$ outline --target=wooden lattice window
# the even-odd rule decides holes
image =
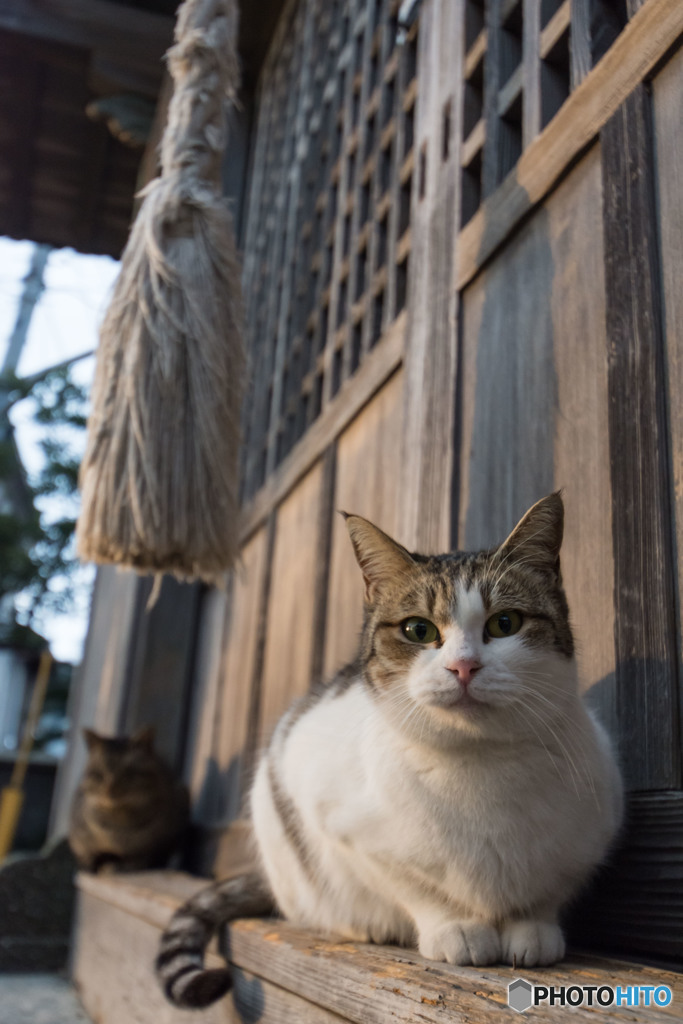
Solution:
[[[246,457],[243,479],[243,497],[252,496],[337,395],[406,304],[409,265],[414,123],[417,88],[418,23],[399,33],[399,0],[299,0],[280,26],[261,78],[245,254],[248,344],[251,360],[251,392],[245,413]]]
[[[465,0],[463,36],[464,46],[463,133],[461,153],[462,183],[462,226],[470,220],[484,200],[506,178],[525,149],[559,111],[566,99],[617,38],[637,4],[634,0]]]

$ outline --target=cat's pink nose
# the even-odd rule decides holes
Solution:
[[[463,686],[469,685],[473,677],[481,668],[481,663],[474,659],[461,659],[446,665],[446,668],[454,674]]]

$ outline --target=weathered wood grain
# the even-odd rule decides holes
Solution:
[[[667,371],[669,441],[674,503],[674,531],[676,539],[678,591],[677,595],[679,662],[683,638],[683,607],[680,602],[683,591],[683,277],[683,142],[682,134],[683,86],[683,52],[679,52],[653,81],[653,92],[657,188],[659,207],[659,226]]]
[[[340,152],[339,197],[333,229],[334,239],[331,294],[329,312],[331,330],[328,335],[325,353],[326,371],[323,386],[323,407],[334,397],[335,375],[332,368],[335,356],[335,327],[342,324],[347,328],[345,332],[347,339],[350,332],[347,326],[347,312],[350,300],[349,293],[348,254],[344,253],[345,222],[349,202],[353,202],[354,187],[348,172],[348,154],[350,141],[353,134],[352,112],[354,89],[354,33],[357,10],[357,0],[351,0],[346,6],[345,15],[349,22],[349,37],[340,61],[344,73],[341,79],[344,91],[338,97],[335,112],[339,119],[341,135]],[[343,277],[341,272],[346,260],[346,265]],[[342,352],[346,345],[342,342]]]
[[[498,111],[498,99],[501,86],[502,45],[501,12],[504,0],[490,0],[486,5],[487,51],[485,61],[484,90],[484,116],[486,127],[486,138],[482,156],[482,196],[484,200],[496,190],[501,180],[500,169],[502,124]]]
[[[548,212],[543,208],[507,246],[504,259],[495,260],[463,294],[461,500],[457,541],[459,549],[472,550],[502,541],[521,514],[537,499],[554,488],[553,440],[557,398],[557,376],[554,360],[551,297],[555,272]]]
[[[179,902],[191,893],[186,890],[179,898],[158,892],[148,895],[136,888],[123,892],[119,886],[102,891],[95,886],[86,887],[90,879],[84,879],[77,903],[72,968],[73,977],[86,1012],[100,1024],[187,1024],[187,1012],[172,1007],[165,998],[153,974],[153,963],[157,950],[160,932]],[[230,1001],[224,1000],[204,1012],[201,1020],[207,1024],[232,1024]],[[214,967],[221,964],[214,952],[208,958]],[[147,920],[151,913],[154,923]]]
[[[211,730],[210,745],[202,765],[195,764],[195,786],[200,785],[198,799],[198,819],[202,824],[224,825],[238,815],[245,781],[250,733],[254,728],[250,721],[251,706],[259,692],[259,662],[262,646],[262,610],[266,595],[269,549],[267,528],[263,528],[242,549],[240,563],[233,572],[223,631],[223,653],[218,671],[216,707],[211,721],[206,724]]]
[[[335,490],[335,505],[338,510],[363,515],[391,534],[398,534],[401,499],[401,448],[400,444],[403,385],[401,372],[395,374],[339,438],[337,452],[337,472]],[[362,616],[363,583],[353,553],[344,521],[340,515],[334,515],[332,529],[325,650],[323,662],[324,675],[328,676],[355,655]]]
[[[259,722],[258,745],[263,745],[280,716],[295,697],[304,694],[310,686],[315,614],[316,588],[315,583],[319,547],[320,515],[323,475],[321,463],[317,463],[278,508],[268,601]]]
[[[617,707],[621,741],[629,756],[624,768],[630,789],[668,789],[681,785],[679,700],[674,603],[673,554],[670,529],[671,500],[667,446],[665,367],[661,327],[659,267],[650,98],[646,86],[638,86],[601,132],[604,200],[605,271],[612,504],[615,569],[615,622]]]
[[[416,140],[425,161],[425,195],[420,195],[418,182],[414,182],[411,226],[412,252],[408,302],[409,316],[405,355],[402,440],[403,460],[401,492],[397,498],[401,513],[401,538],[408,546],[447,551],[451,540],[451,498],[454,468],[451,456],[455,426],[457,358],[457,298],[452,287],[454,247],[460,209],[463,45],[453,50],[453,40],[462,39],[463,4],[437,0],[425,6],[421,16],[419,83],[416,116]],[[443,132],[446,125],[450,133],[449,147],[443,148]]]
[[[539,56],[540,34],[540,16],[541,0],[524,0],[523,13],[523,61],[524,83],[523,106],[523,147],[527,148],[539,133],[541,128],[541,89]]]
[[[231,961],[357,1024],[385,1024],[389,1021],[413,1024],[417,1021],[438,1024],[508,1020],[507,986],[521,974],[518,970],[500,967],[479,968],[455,967],[426,960],[414,951],[389,947],[323,942],[277,921],[240,921],[231,927],[229,941]],[[683,990],[681,975],[618,962],[572,956],[568,961],[546,969],[523,969],[523,977],[535,985],[669,984],[675,993],[671,1004],[665,1009],[646,1008],[626,1011],[614,1008],[572,1009],[570,1019],[578,1021],[655,1021],[660,1024],[678,1019]],[[553,1006],[540,1006],[533,1009],[533,1019],[548,1024],[568,1013]]]
[[[561,566],[576,636],[582,689],[589,689],[605,723],[615,732],[614,674],[615,669],[610,454],[607,425],[607,368],[602,234],[600,230],[602,198],[600,149],[595,146],[505,249],[465,291],[463,298],[463,374],[460,523],[457,546],[469,549],[500,542],[528,506],[555,487],[562,487],[567,515]]]
[[[336,442],[326,450],[322,460],[322,472],[320,506],[320,518],[318,530],[318,547],[316,563],[313,633],[310,678],[313,682],[322,677],[323,672],[326,632],[332,539],[336,505]]]
[[[547,206],[554,274],[550,298],[555,372],[557,376],[557,404],[554,429],[554,485],[563,488],[566,515],[562,560],[563,577],[576,639],[580,683],[614,737],[617,729],[614,688],[615,651],[614,638],[614,559],[612,549],[612,516],[609,462],[607,363],[605,336],[604,243],[600,228],[602,197],[600,146],[595,146],[547,202]]]
[[[134,615],[135,631],[130,637],[126,669],[125,696],[120,719],[113,731],[130,734],[150,723],[155,725],[155,749],[179,772],[183,767],[186,721],[191,680],[201,584],[182,583],[167,574],[163,580],[158,600],[152,608],[145,607],[152,588],[152,577],[143,577],[138,588],[138,606]]]
[[[231,595],[232,576],[225,590],[207,588],[202,596],[199,613],[191,691],[186,730],[186,747],[184,761],[184,778],[190,790],[193,822],[198,823],[203,821],[204,803],[207,799],[206,785],[209,766],[214,750],[217,709],[224,680],[221,670],[224,662],[225,634],[228,601]],[[213,823],[210,816],[206,824]]]
[[[459,290],[465,286],[534,206],[542,200],[570,164],[591,141],[636,85],[654,69],[683,33],[683,5],[676,0],[649,0],[636,13],[606,54],[586,76],[545,129],[522,155],[515,169],[459,234],[455,281]]]
[[[511,1019],[507,1001],[507,986],[521,971],[506,967],[461,968],[426,960],[413,950],[325,941],[278,920],[235,921],[219,945],[237,967],[235,1001],[230,997],[211,1009],[203,1019],[213,1022],[256,1019],[281,1024],[292,1022],[331,1024],[337,1019],[358,1024],[473,1022],[480,1024]],[[173,909],[202,883],[181,875],[148,873],[129,877],[80,877],[79,926],[74,972],[90,1011],[101,1024],[155,1020],[159,1024],[177,1024],[177,1012],[164,1002],[150,973],[159,933]],[[678,1019],[683,992],[682,975],[617,960],[571,955],[565,962],[546,969],[523,969],[523,976],[534,985],[669,985],[674,992],[670,1007],[571,1009],[571,1020],[640,1024],[667,1024]],[[559,1007],[538,1006],[532,1016],[542,1024],[551,1024],[569,1014]],[[208,956],[211,966],[219,963],[213,950]],[[235,1003],[239,1017],[231,1017]]]

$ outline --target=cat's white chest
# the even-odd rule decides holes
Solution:
[[[458,755],[412,748],[373,717],[372,698],[356,687],[344,695],[323,703],[298,723],[288,743],[283,766],[288,792],[296,793],[303,824],[328,873],[337,873],[346,894],[354,879],[369,880],[374,892],[401,900],[401,887],[430,891],[462,911],[493,916],[541,901],[593,854],[575,833],[593,822],[600,809],[589,794],[575,792],[552,761],[545,764],[507,752],[469,749]]]

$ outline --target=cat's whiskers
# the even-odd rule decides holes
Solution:
[[[557,735],[544,718],[534,709],[524,702],[520,701],[516,709],[521,715],[525,713],[531,713],[543,726],[548,731],[558,744],[561,754],[569,772],[574,790],[578,795],[578,777],[573,759],[568,754],[566,750],[557,739]],[[553,755],[542,738],[534,724],[527,718],[525,718],[525,723],[532,731],[545,751],[553,765],[556,763]]]
[[[585,773],[581,772],[574,759],[560,737],[557,730],[553,726],[546,716],[544,716],[541,709],[534,707],[532,703],[521,699],[519,702],[520,707],[532,714],[550,734],[560,749],[563,755],[571,776],[575,790],[578,796],[578,783],[582,777],[585,777]],[[592,786],[593,794],[595,797],[595,791]]]
[[[383,704],[385,711],[390,713],[392,717],[398,718],[399,714],[406,708],[408,713],[402,717],[398,724],[400,728],[403,728],[412,715],[416,714],[422,710],[418,702],[416,702],[410,693],[402,689],[396,694],[390,693],[384,696]],[[374,711],[368,715],[369,720],[373,717]]]
[[[571,744],[575,743],[574,752],[577,756],[581,754],[579,747],[579,737],[575,736],[574,729],[576,723],[574,718],[568,711],[558,707],[555,703],[543,695],[535,691],[525,687],[525,692],[532,694],[536,698],[547,704],[553,713],[553,719],[560,721],[569,727],[565,735],[566,741]],[[588,785],[597,804],[599,804],[592,774],[583,772],[583,776]],[[560,742],[559,737],[556,736],[557,741]]]

